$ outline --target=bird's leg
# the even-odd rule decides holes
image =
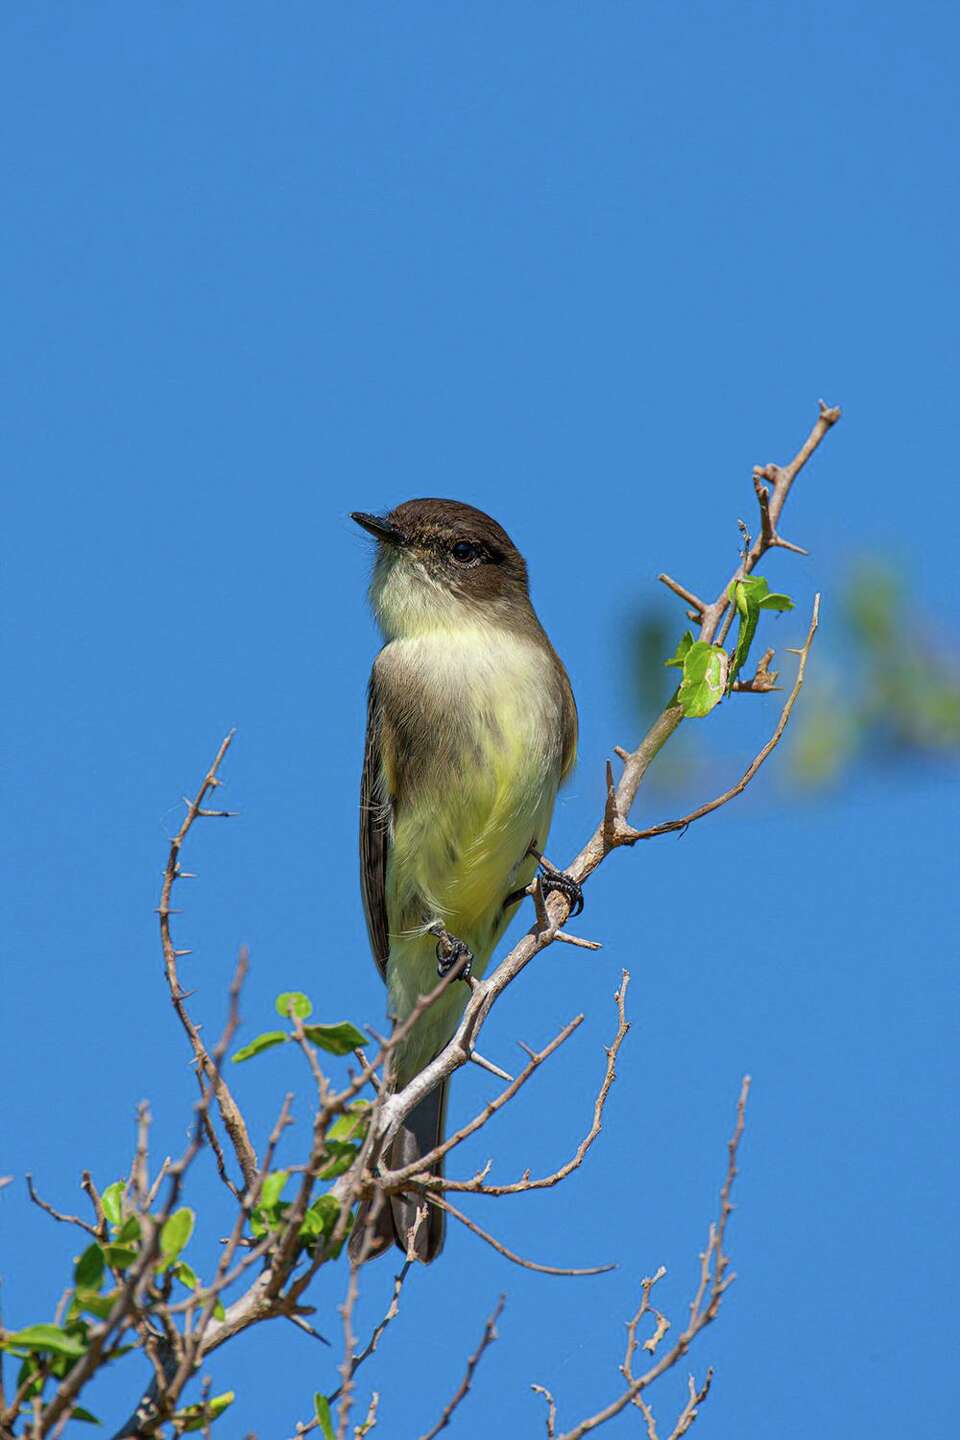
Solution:
[[[567,874],[553,866],[536,847],[533,841],[526,853],[536,859],[541,871],[539,882],[543,897],[555,892],[563,894],[569,902],[571,916],[577,915],[584,909],[584,899],[581,886]],[[529,886],[512,892],[503,901],[505,909],[517,903],[531,892]]]
[[[541,871],[540,880],[541,891],[545,899],[551,893],[560,893],[568,900],[570,917],[578,916],[584,908],[584,896],[580,884],[567,874],[553,866],[546,858],[531,845],[529,851],[537,860]]]
[[[429,927],[429,932],[437,937],[438,941],[436,948],[438,974],[442,979],[456,966],[463,962],[457,978],[467,982],[470,978],[473,961],[472,953],[467,945],[449,932],[438,922]]]

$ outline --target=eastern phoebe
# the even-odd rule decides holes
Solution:
[[[578,716],[568,676],[530,604],[526,562],[498,523],[482,511],[456,501],[430,498],[406,501],[383,518],[357,511],[351,517],[378,540],[369,597],[385,640],[371,675],[360,809],[361,888],[373,957],[388,987],[388,1014],[397,1024],[454,964],[462,976],[482,976],[495,946],[541,861],[558,788],[575,763]],[[466,1002],[468,987],[453,982],[390,1057],[388,1084],[400,1089],[440,1052],[454,1034]],[[408,1116],[386,1157],[391,1168],[409,1164],[442,1140],[446,1085],[435,1090]],[[416,1197],[395,1196],[379,1211],[367,1254],[377,1254],[395,1240],[403,1251],[417,1216]],[[443,1212],[430,1206],[413,1242],[418,1258],[430,1262],[443,1247]],[[577,885],[544,862],[543,889],[561,889],[582,905]],[[362,1208],[354,1232],[354,1251],[359,1251],[370,1210]]]

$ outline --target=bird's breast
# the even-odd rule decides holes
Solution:
[[[395,798],[388,898],[392,931],[405,924],[426,904],[458,935],[490,916],[502,902],[531,842],[544,845],[560,776],[562,704],[551,651],[526,637],[481,627],[393,641],[382,653],[377,667],[384,694],[384,767],[388,790]]]

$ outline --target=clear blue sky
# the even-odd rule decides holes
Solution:
[[[813,557],[776,556],[767,573],[804,603],[821,587],[829,635],[832,586],[861,551],[894,552],[947,633],[956,624],[957,124],[955,7],[944,3],[325,4],[21,4],[1,14],[3,527],[4,1005],[2,1171],[32,1170],[48,1199],[71,1209],[85,1165],[105,1184],[128,1164],[136,1100],[151,1098],[158,1154],[180,1147],[193,1094],[185,1047],[164,992],[154,914],[166,838],[226,728],[240,729],[225,772],[239,820],[200,833],[189,855],[201,877],[179,923],[198,1015],[215,1029],[237,945],[252,947],[245,1034],[268,1025],[277,990],[303,987],[327,1017],[382,1023],[383,994],[367,952],[356,881],[355,815],[367,672],[377,641],[365,605],[368,549],[345,515],[423,494],[453,495],[494,512],[529,556],[537,605],[572,675],[582,714],[581,764],[556,818],[550,853],[566,861],[596,822],[605,756],[638,733],[621,670],[623,617],[653,596],[662,567],[709,591],[735,561],[737,514],[752,518],[751,464],[791,455],[824,396],[846,415],[798,486],[785,528]],[[510,1300],[458,1433],[542,1434],[533,1380],[555,1390],[565,1425],[610,1397],[640,1276],[667,1264],[661,1300],[681,1321],[714,1202],[741,1073],[755,1079],[731,1244],[739,1280],[693,1362],[718,1374],[697,1431],[705,1438],[940,1435],[955,1337],[957,1078],[955,772],[857,773],[829,801],[788,805],[768,770],[748,797],[687,833],[614,858],[590,885],[583,928],[606,946],[597,957],[557,946],[526,973],[488,1025],[484,1049],[507,1066],[582,1008],[588,1022],[553,1067],[464,1157],[462,1171],[494,1154],[498,1176],[554,1167],[586,1128],[621,966],[632,970],[630,1034],[601,1142],[565,1190],[472,1207],[508,1244],[550,1263],[619,1262],[616,1274],[588,1281],[529,1276],[454,1228],[441,1264],[415,1275],[384,1351],[357,1379],[382,1390],[383,1433],[415,1437],[434,1419],[500,1290]],[[214,1387],[239,1391],[228,1433],[284,1438],[334,1376],[335,1357],[291,1328],[259,1329],[215,1358]],[[5,1321],[49,1319],[75,1244],[28,1204],[20,1180],[3,1193]],[[295,1082],[303,1142],[308,1107],[295,1057],[274,1052],[236,1082],[260,1135]],[[747,759],[772,722],[764,701],[716,715],[727,753]],[[141,1377],[127,1370],[101,1385],[90,1406],[112,1420]],[[208,1238],[224,1233],[210,1165],[193,1178]],[[457,1080],[452,1114],[463,1119],[496,1085],[478,1072]],[[371,1271],[366,1319],[375,1318],[392,1270]],[[332,1323],[341,1277],[328,1276],[315,1297]],[[800,614],[778,623],[782,645],[801,634]],[[637,1433],[630,1414],[608,1433]]]

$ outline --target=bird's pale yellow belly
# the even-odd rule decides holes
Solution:
[[[387,975],[391,1016],[398,1021],[408,1014],[417,997],[436,985],[436,939],[424,931],[436,921],[472,949],[475,974],[481,975],[510,915],[503,909],[507,895],[529,883],[537,867],[529,848],[544,849],[560,777],[560,702],[540,650],[521,639],[480,631],[452,636],[446,633],[397,642],[391,662],[415,673],[426,712],[444,732],[445,743],[436,745],[436,764],[425,769],[416,788],[416,803],[398,806],[385,880],[390,947]],[[466,999],[465,988],[459,985],[417,1026],[416,1039],[403,1059],[403,1070],[412,1074],[449,1040]]]

